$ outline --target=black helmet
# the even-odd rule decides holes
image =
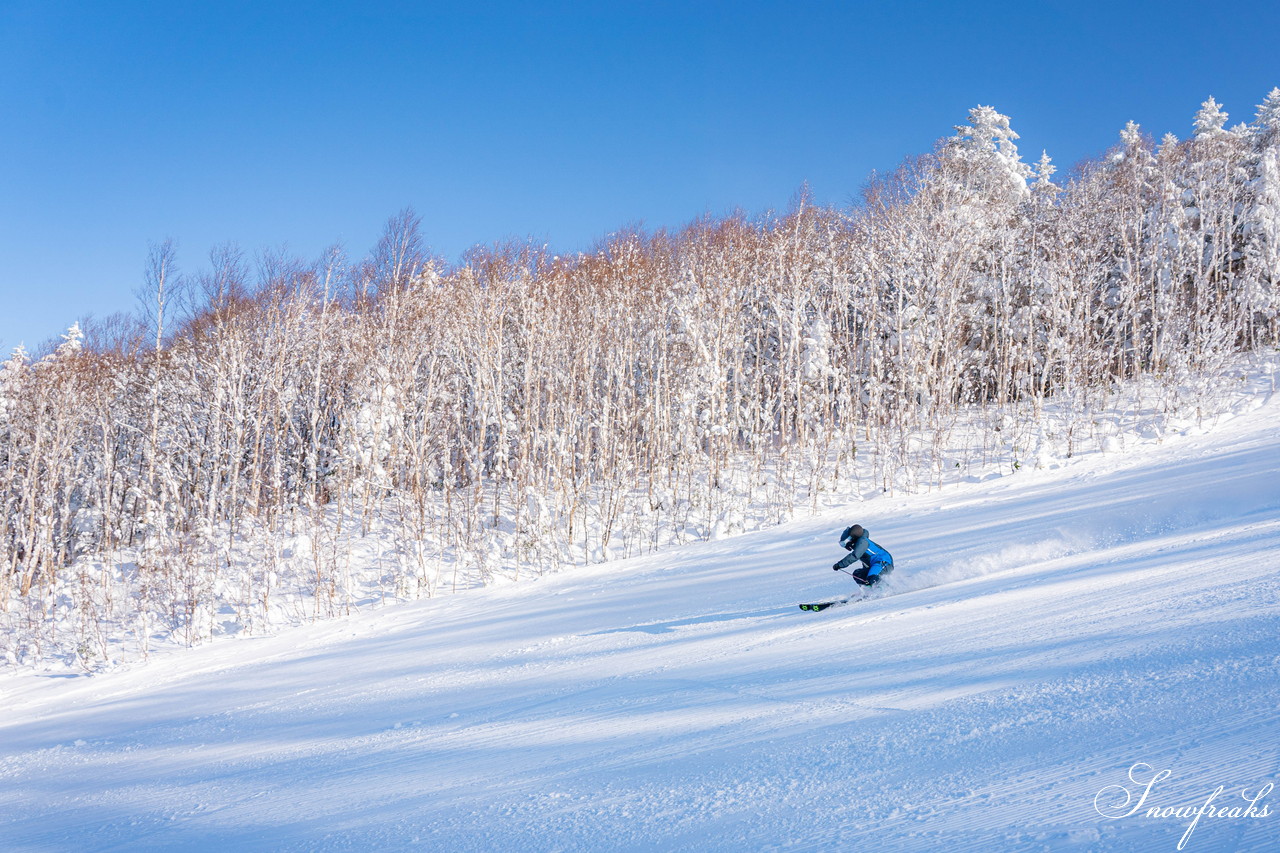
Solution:
[[[859,524],[853,524],[849,530],[849,534],[852,538],[857,539],[865,535],[865,529]]]

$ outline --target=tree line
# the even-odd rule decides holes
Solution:
[[[71,637],[81,660],[104,659],[121,629],[143,650],[162,634],[194,642],[232,626],[252,632],[279,621],[338,614],[366,600],[371,586],[396,597],[421,595],[741,530],[748,507],[783,518],[844,482],[875,490],[923,488],[1003,453],[1024,454],[1048,433],[1070,453],[1089,445],[1116,383],[1147,376],[1168,408],[1184,404],[1187,386],[1234,354],[1277,345],[1277,283],[1280,279],[1280,89],[1272,90],[1252,121],[1232,127],[1212,98],[1199,109],[1191,138],[1154,141],[1130,122],[1113,148],[1057,184],[1051,159],[1023,163],[1008,118],[983,106],[932,151],[871,180],[852,209],[817,206],[802,192],[785,214],[705,218],[675,230],[617,232],[588,252],[563,255],[521,242],[475,248],[452,266],[428,254],[412,211],[394,217],[369,257],[353,261],[335,248],[313,263],[273,254],[251,261],[231,245],[214,249],[204,271],[181,275],[172,243],[154,247],[148,260],[140,315],[76,327],[39,358],[18,349],[0,368],[0,600],[10,661],[32,660]]]

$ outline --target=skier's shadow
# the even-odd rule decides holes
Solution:
[[[719,613],[670,621],[607,629],[591,633],[590,636],[637,632],[657,635],[671,633],[681,628],[705,624],[731,622],[736,620],[776,617],[790,614],[794,608],[777,608],[773,609],[733,613]]]

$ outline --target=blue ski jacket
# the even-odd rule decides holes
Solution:
[[[855,539],[852,534],[852,525],[841,534],[840,544],[852,553],[855,559],[858,559],[874,571],[877,567],[892,566],[893,562],[891,554],[887,550],[870,540],[868,531],[864,530],[863,535]],[[875,571],[871,573],[879,573]]]

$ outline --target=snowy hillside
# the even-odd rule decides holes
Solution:
[[[850,510],[654,557],[582,569],[532,582],[400,606],[261,638],[226,641],[92,678],[15,673],[0,678],[0,847],[10,851],[152,850],[939,850],[1175,850],[1205,801],[1237,811],[1199,818],[1183,850],[1264,850],[1280,848],[1280,795],[1267,788],[1280,774],[1280,403],[1270,402],[1205,434],[1175,436],[1139,454],[1098,456],[914,498],[872,501]],[[848,590],[849,577],[832,573],[839,529],[857,520],[895,554],[899,568],[878,599],[805,614],[795,604]],[[1165,769],[1141,805],[1145,784]]]

